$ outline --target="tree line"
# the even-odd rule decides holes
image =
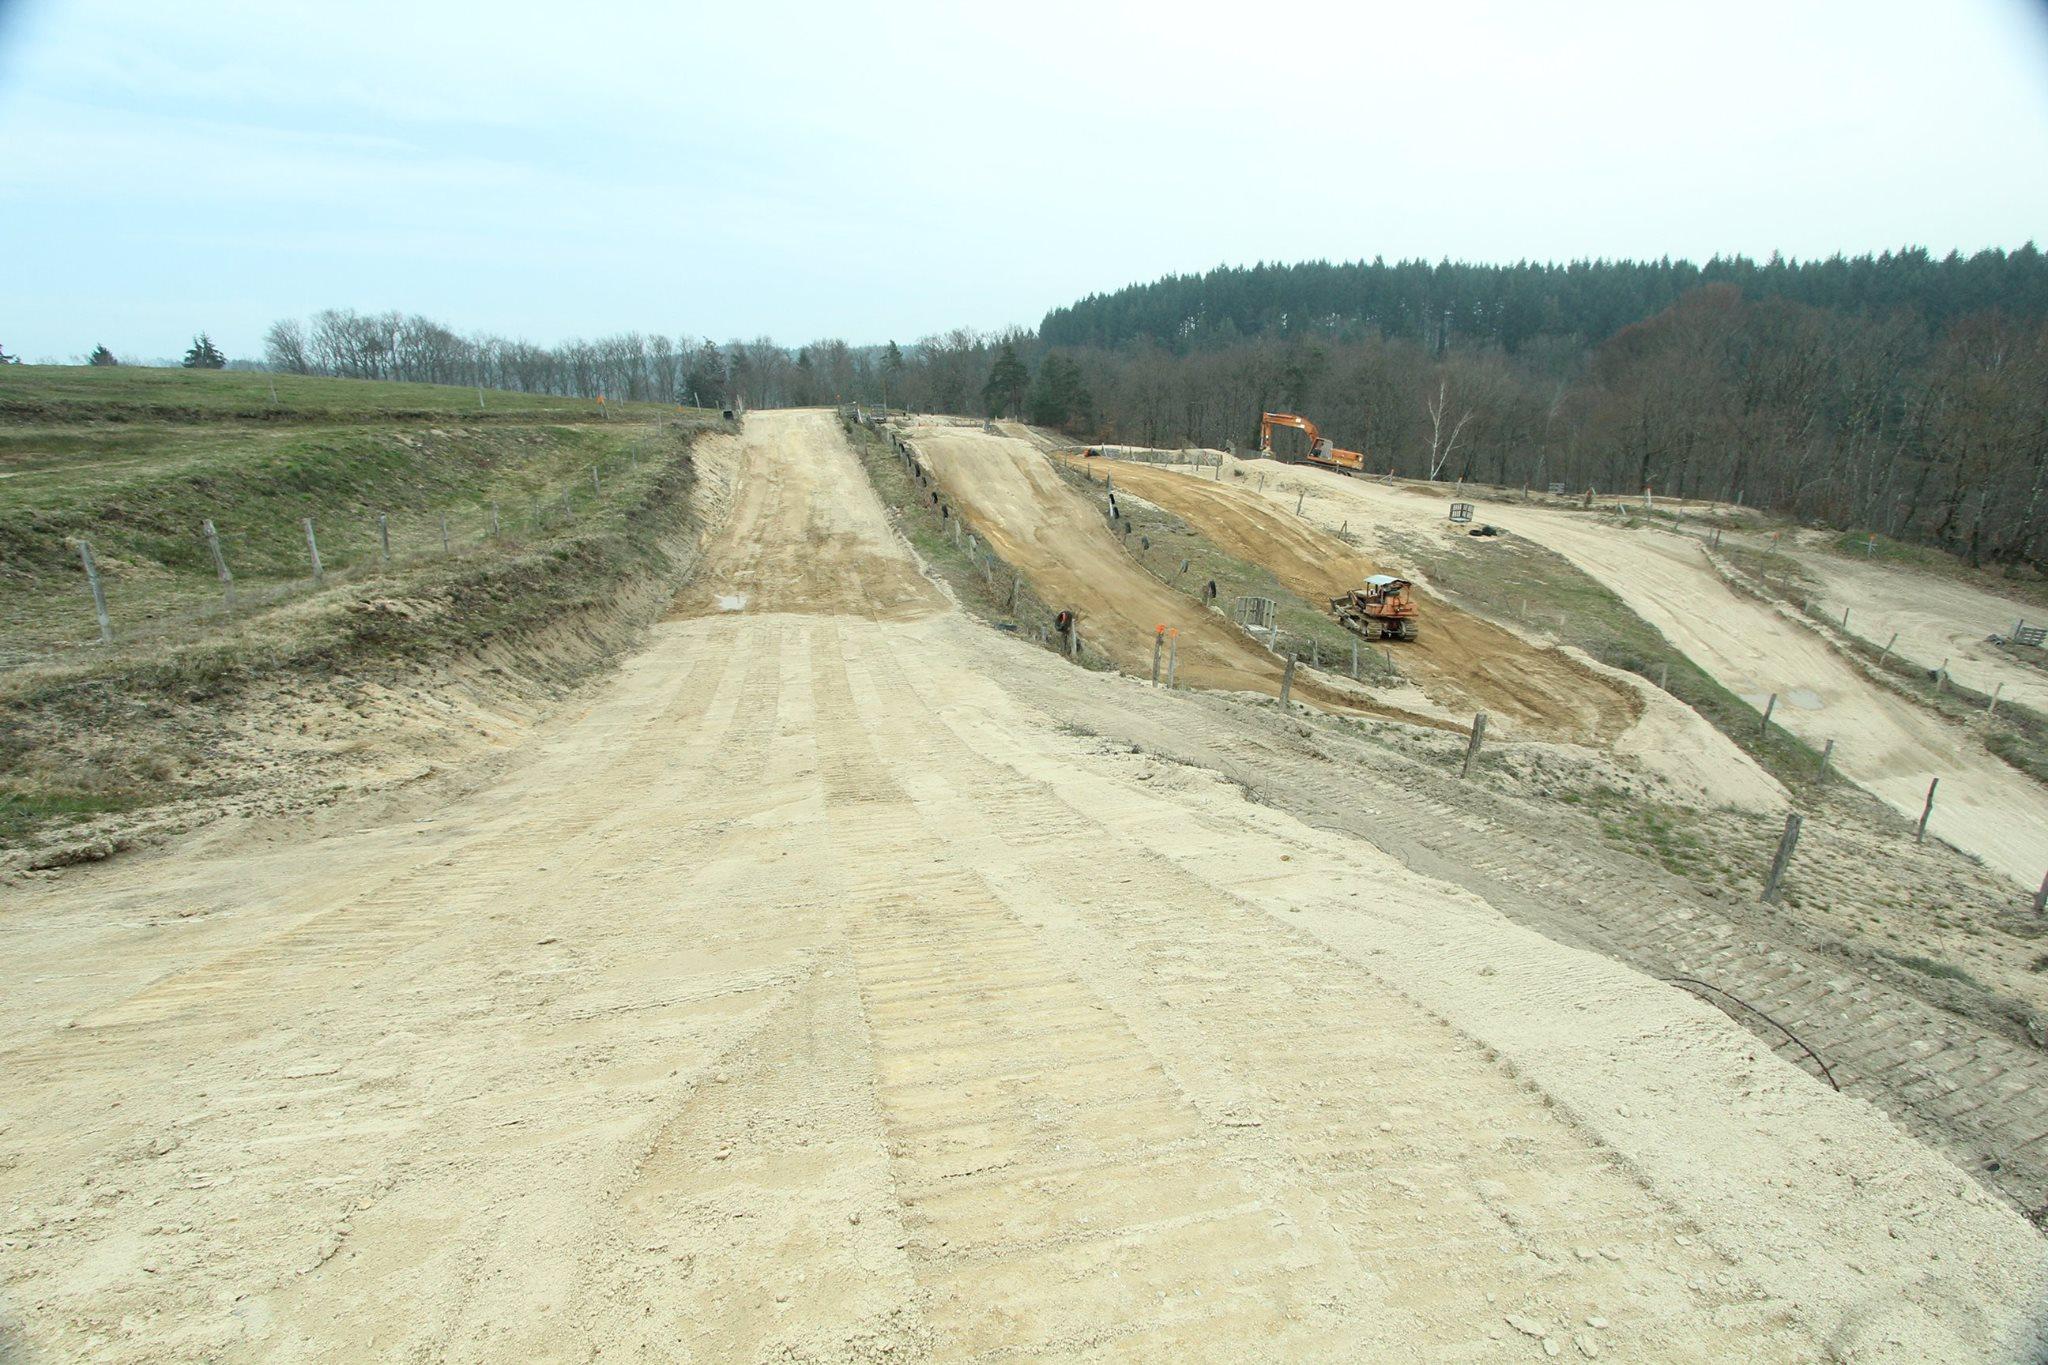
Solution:
[[[1824,524],[1935,544],[1973,561],[2048,570],[2048,268],[2031,248],[1935,260],[1922,251],[1817,263],[1466,268],[1452,286],[1544,278],[1563,291],[1535,332],[1479,324],[1511,315],[1506,305],[1454,306],[1452,327],[1384,327],[1365,314],[1345,323],[1343,297],[1301,303],[1294,290],[1338,267],[1266,267],[1199,278],[1284,284],[1266,303],[1243,302],[1251,333],[1180,328],[1177,341],[1139,327],[1110,340],[1069,341],[1075,310],[1054,310],[1039,332],[955,329],[911,342],[858,346],[833,338],[798,346],[630,333],[551,346],[458,333],[423,317],[332,310],[270,329],[265,364],[294,372],[463,384],[567,395],[762,407],[864,402],[922,411],[1023,418],[1087,440],[1250,449],[1262,410],[1304,412],[1336,441],[1405,476],[1726,499]],[[1417,281],[1434,267],[1401,266],[1378,278]],[[1671,295],[1642,317],[1631,310]]]
[[[1364,451],[1368,467],[1419,477],[1542,485],[1731,500],[1847,530],[1868,530],[1937,545],[1969,559],[2048,572],[2048,320],[1995,307],[1935,325],[1910,308],[1878,313],[1827,309],[1719,283],[1697,288],[1593,348],[1556,344],[1514,354],[1495,344],[1439,345],[1370,333],[1357,339],[1267,337],[1178,353],[1152,342],[1074,352],[1099,406],[1096,435],[1141,444],[1251,445],[1260,410],[1302,411],[1340,445]]]
[[[1752,299],[1781,298],[1820,309],[1877,315],[1910,310],[1935,326],[1992,307],[2031,317],[2048,316],[2048,260],[2031,242],[2017,251],[1991,250],[1936,258],[1924,249],[1804,261],[1716,256],[1702,265],[1683,260],[1492,264],[1423,261],[1274,264],[1221,268],[1198,275],[1172,276],[1090,297],[1047,313],[1037,332],[1046,345],[1117,347],[1147,340],[1178,352],[1265,337],[1323,336],[1351,340],[1371,333],[1423,342],[1441,350],[1453,344],[1493,345],[1513,354],[1534,340],[1562,338],[1580,346],[1599,343],[1632,324],[1654,315],[1701,286],[1730,283]]]

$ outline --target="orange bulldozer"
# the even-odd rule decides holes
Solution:
[[[1409,594],[1410,581],[1375,573],[1367,578],[1363,587],[1331,600],[1331,609],[1343,626],[1369,640],[1376,638],[1409,641],[1417,638],[1418,609]]]

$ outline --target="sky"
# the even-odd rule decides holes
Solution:
[[[2048,241],[2048,21],[2039,2],[1726,0],[1708,7],[1630,3],[1069,3],[583,3],[246,0],[0,0],[0,346],[32,360],[70,361],[101,343],[128,357],[174,356],[203,328],[233,356],[258,356],[267,324],[332,306],[423,313],[456,327],[543,342],[615,332],[903,342],[954,327],[1034,326],[1049,307],[1160,275],[1266,260],[1428,257],[1474,260],[1851,253],[1919,244],[1940,252]]]

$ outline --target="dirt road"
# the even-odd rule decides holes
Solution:
[[[1945,663],[1953,680],[1989,695],[2002,685],[2001,697],[2048,714],[2048,671],[2020,662],[1986,640],[1991,634],[2008,635],[2022,618],[2037,626],[2048,621],[2047,611],[1934,574],[1857,561],[1815,546],[1780,543],[1769,548],[1792,555],[1822,586],[1814,605],[1837,620],[1845,607],[1850,611],[1848,630],[1882,647],[1896,634],[1895,653],[1932,671]]]
[[[1771,693],[1779,695],[1772,720],[1815,747],[1836,739],[1834,766],[1909,819],[1918,820],[1931,777],[1941,779],[1929,831],[2032,890],[2048,868],[2048,793],[1949,723],[1866,677],[1809,626],[1730,587],[1714,570],[1697,539],[1660,530],[1624,530],[1573,513],[1477,501],[1478,515],[1555,550],[1598,580],[1724,686],[1761,708]],[[1324,520],[1370,514],[1434,534],[1441,526],[1447,495],[1418,493],[1320,471],[1266,464],[1313,489],[1309,502]],[[1267,496],[1292,498],[1275,478]]]
[[[0,926],[14,984],[0,1004],[0,1354],[10,1359],[1541,1359],[1559,1353],[1662,1360],[1999,1360],[2041,1345],[2042,1246],[2026,1224],[1865,1105],[1823,1091],[1710,1009],[1599,957],[1558,946],[1365,844],[1246,803],[1230,783],[1100,743],[1059,720],[1076,698],[1204,717],[1194,703],[991,638],[925,585],[823,413],[750,417],[735,512],[675,617],[618,677],[458,804],[423,793],[77,872],[10,895]],[[813,561],[796,539],[833,526],[832,552]]]

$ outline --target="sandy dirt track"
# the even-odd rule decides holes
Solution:
[[[1836,620],[1849,608],[1849,631],[1881,647],[1896,633],[1895,653],[1932,671],[1947,661],[1950,677],[1988,695],[2002,683],[2001,699],[2018,701],[2048,715],[2048,672],[2017,661],[1986,640],[1991,634],[2008,635],[2021,618],[2036,626],[2048,621],[2048,612],[1960,582],[1880,564],[1868,564],[1816,547],[1783,542],[1769,547],[1792,555],[1822,586],[1814,605]]]
[[[0,1355],[10,1359],[1422,1359],[1529,1360],[1554,1352],[1642,1360],[2005,1360],[2041,1345],[2042,1243],[2022,1221],[1862,1103],[1826,1093],[1708,1008],[1603,959],[1556,945],[1371,848],[1244,802],[1234,786],[1063,729],[1062,702],[1120,688],[1128,706],[1194,718],[1193,703],[988,637],[918,579],[824,413],[750,416],[735,518],[707,549],[700,613],[661,625],[650,647],[472,798],[444,809],[354,808],[85,871],[24,892],[0,913],[15,990],[0,999]],[[785,541],[825,522],[845,535],[829,574]],[[716,610],[720,583],[778,595],[779,612]]]
[[[1610,744],[1635,724],[1642,708],[1635,692],[1555,650],[1534,646],[1499,627],[1454,608],[1432,594],[1417,589],[1416,598],[1423,615],[1419,639],[1400,650],[1404,666],[1450,706],[1483,709],[1503,722],[1504,733],[1576,743]],[[1170,468],[1127,463],[1110,465],[1118,485],[1180,517],[1230,554],[1269,569],[1287,589],[1318,605],[1356,587],[1383,567],[1336,538],[1238,485],[1204,481]]]
[[[1094,643],[1126,670],[1148,670],[1157,625],[1179,630],[1179,677],[1188,686],[1278,695],[1285,663],[1227,620],[1151,576],[1126,553],[1092,507],[1062,480],[1050,460],[1031,442],[970,427],[948,425],[914,429],[913,445],[947,496],[1004,561],[1020,571],[1043,602],[1078,612],[1084,643]],[[1377,701],[1347,681],[1298,668],[1292,695],[1326,709],[1387,715],[1426,724],[1446,723]]]
[[[1718,681],[1761,709],[1771,692],[1780,696],[1772,719],[1816,748],[1834,738],[1836,767],[1908,819],[1918,820],[1930,777],[1942,779],[1929,831],[2032,890],[2048,869],[2048,791],[1991,754],[1962,730],[1865,676],[1809,626],[1730,587],[1713,568],[1697,538],[1656,529],[1624,530],[1572,513],[1474,500],[1481,517],[1555,550],[1606,586]],[[1441,525],[1448,493],[1423,493],[1316,470],[1267,464],[1312,488],[1310,504],[1326,522],[1340,516],[1378,516],[1432,532]],[[1267,497],[1283,497],[1277,478]]]

